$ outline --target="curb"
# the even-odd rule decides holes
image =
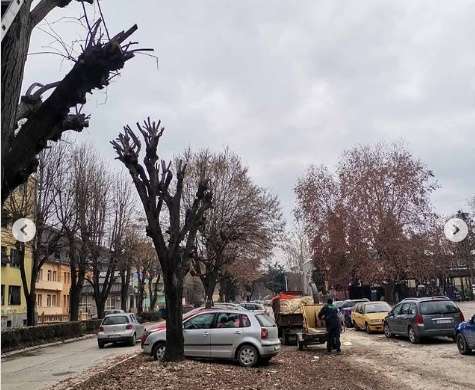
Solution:
[[[75,383],[65,389],[66,390],[73,390],[78,386],[84,383],[90,379],[96,376],[104,373],[131,359],[134,358],[140,354],[141,352],[139,351],[121,360],[110,366],[106,367],[90,376]]]
[[[24,349],[7,352],[1,355],[2,360],[16,355],[48,347],[53,346],[71,343],[74,342],[92,338],[96,337],[96,334],[88,334],[83,336],[75,338],[67,339],[64,340],[51,343],[37,345],[35,346],[24,348]]]

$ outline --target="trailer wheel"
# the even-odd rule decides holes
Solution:
[[[304,345],[303,341],[297,340],[298,349],[299,351],[303,351],[304,349]]]

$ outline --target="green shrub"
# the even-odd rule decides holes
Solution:
[[[95,333],[100,326],[101,320],[97,320],[78,321],[57,323],[41,325],[30,327],[17,328],[2,330],[1,337],[1,347],[3,352],[6,352],[31,346],[44,344],[51,342],[79,337],[84,334]]]

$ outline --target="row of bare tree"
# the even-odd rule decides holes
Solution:
[[[151,243],[134,230],[134,199],[129,182],[123,174],[111,174],[92,148],[85,145],[74,148],[65,143],[59,143],[53,148],[47,149],[40,154],[38,171],[29,185],[20,187],[5,203],[4,212],[12,221],[29,214],[33,218],[36,224],[37,233],[32,243],[32,267],[30,277],[23,260],[20,268],[27,305],[27,323],[32,326],[35,322],[35,310],[36,300],[35,283],[41,267],[55,252],[67,252],[71,274],[70,305],[70,320],[78,320],[81,291],[85,283],[91,284],[99,318],[103,316],[105,304],[113,285],[120,277],[123,309],[125,309],[131,277],[131,272],[137,270],[139,277],[139,301],[144,298],[143,292],[146,285],[152,286],[159,276],[158,262],[155,253],[150,250]],[[156,302],[157,292],[153,289],[152,296]]]
[[[379,283],[385,281],[396,282],[412,278],[423,281],[435,276],[445,275],[453,260],[450,254],[454,252],[453,245],[444,238],[440,222],[430,203],[430,195],[438,187],[433,174],[401,145],[380,145],[363,146],[347,151],[341,158],[334,174],[326,166],[311,166],[303,177],[298,180],[295,190],[297,197],[296,215],[304,221],[306,236],[309,240],[311,253],[318,271],[335,287],[345,288],[350,282]]]
[[[207,305],[211,305],[214,291],[218,281],[226,282],[237,269],[249,268],[255,272],[263,259],[270,254],[283,225],[278,200],[265,190],[254,184],[238,156],[226,149],[223,153],[214,154],[207,151],[196,153],[188,151],[173,164],[158,160],[158,146],[164,130],[160,123],[148,119],[142,124],[136,123],[137,131],[127,126],[112,143],[119,160],[127,167],[137,190],[147,218],[147,234],[153,241],[163,273],[166,303],[168,312],[167,320],[166,360],[178,360],[183,358],[182,297],[185,276],[191,271],[193,275],[199,276],[205,290]],[[142,156],[142,143],[145,143],[145,152]]]

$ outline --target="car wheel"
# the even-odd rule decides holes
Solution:
[[[367,323],[365,323],[364,328],[364,329],[369,335],[371,332],[371,331]]]
[[[459,333],[456,337],[457,346],[459,351],[462,355],[467,355],[471,353],[471,351],[468,347],[465,337],[464,338],[463,334]]]
[[[237,359],[240,365],[244,367],[252,367],[256,365],[259,359],[259,355],[257,350],[254,346],[250,345],[247,344],[239,348],[237,355]]]
[[[136,342],[136,336],[135,332],[131,338],[130,337],[129,344],[131,346],[135,346]]]
[[[420,339],[416,334],[413,328],[411,327],[409,327],[408,330],[408,334],[409,340],[412,344],[416,344],[419,343]]]
[[[98,340],[98,347],[101,349],[103,349],[105,344],[104,342]]]
[[[387,338],[391,338],[393,336],[389,327],[389,324],[388,323],[384,323],[384,333]]]
[[[345,326],[349,328],[351,328],[353,325],[351,319],[347,318],[345,318]]]
[[[353,326],[356,331],[359,331],[360,329],[357,324],[357,323],[353,321]]]
[[[166,344],[162,342],[158,343],[154,346],[152,354],[153,354],[154,360],[163,360],[165,356]]]

